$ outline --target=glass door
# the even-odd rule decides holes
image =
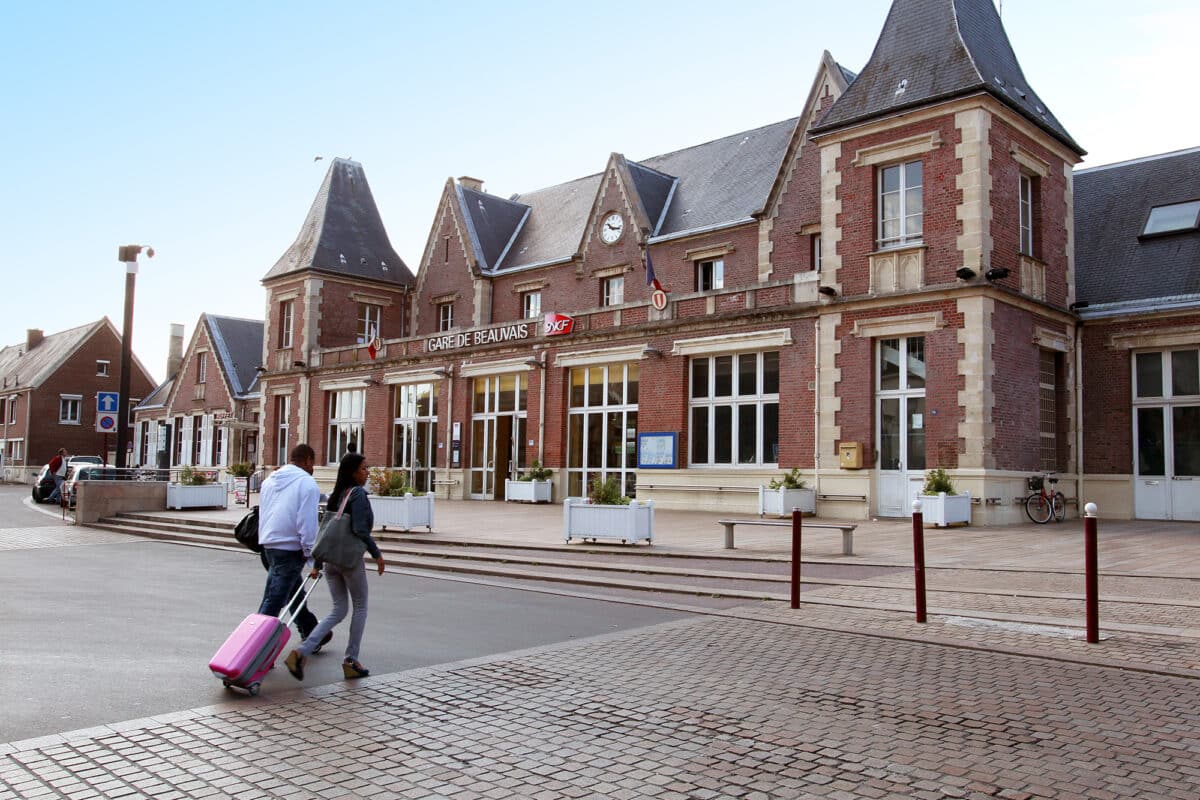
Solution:
[[[528,378],[525,372],[475,378],[472,411],[472,439],[470,469],[470,494],[473,499],[503,499],[503,480],[518,477],[526,468],[524,444],[527,430],[526,409]]]
[[[1134,355],[1134,462],[1135,470],[1134,517],[1142,519],[1186,520],[1200,521],[1200,348],[1162,352],[1138,353]]]
[[[877,483],[877,512],[880,516],[899,517],[911,515],[911,505],[921,490],[926,467],[925,444],[925,381],[926,369],[923,336],[880,340],[877,344],[877,363],[876,438],[880,455]]]

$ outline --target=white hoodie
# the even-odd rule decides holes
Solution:
[[[306,557],[310,555],[318,528],[319,489],[313,477],[295,464],[288,464],[270,475],[262,485],[259,515],[259,544],[265,548],[288,550],[301,550]]]

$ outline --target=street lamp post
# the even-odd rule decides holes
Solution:
[[[116,467],[121,468],[127,467],[127,457],[126,452],[130,441],[128,420],[129,414],[129,396],[131,388],[131,371],[132,353],[131,346],[135,282],[138,267],[137,256],[145,248],[147,257],[152,258],[154,254],[153,248],[139,245],[119,246],[119,261],[125,264],[126,270],[124,316],[122,336],[122,344],[120,382],[118,402]]]

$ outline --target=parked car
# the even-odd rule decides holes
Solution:
[[[54,480],[47,464],[42,467],[32,488],[32,498],[35,503],[42,503],[47,501],[54,489]],[[99,465],[103,463],[101,458],[97,456],[69,456],[67,460],[67,475],[70,475],[73,467],[86,464],[91,465]]]
[[[62,488],[62,495],[66,498],[68,507],[73,508],[76,503],[77,485],[79,481],[115,480],[121,479],[122,470],[116,467],[88,463],[78,465],[70,469]]]

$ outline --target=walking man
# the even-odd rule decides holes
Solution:
[[[65,479],[67,468],[67,462],[68,454],[66,448],[60,448],[49,463],[48,468],[49,473],[53,476],[54,482],[54,488],[47,500],[52,503],[59,502],[61,498],[61,487]]]
[[[318,528],[319,489],[312,475],[315,462],[315,451],[308,444],[298,444],[290,453],[288,464],[270,475],[262,485],[259,518],[259,540],[268,565],[268,575],[259,614],[276,616],[301,585],[305,566],[310,556]],[[301,635],[306,638],[318,622],[315,616],[304,607],[297,614],[296,624]]]

